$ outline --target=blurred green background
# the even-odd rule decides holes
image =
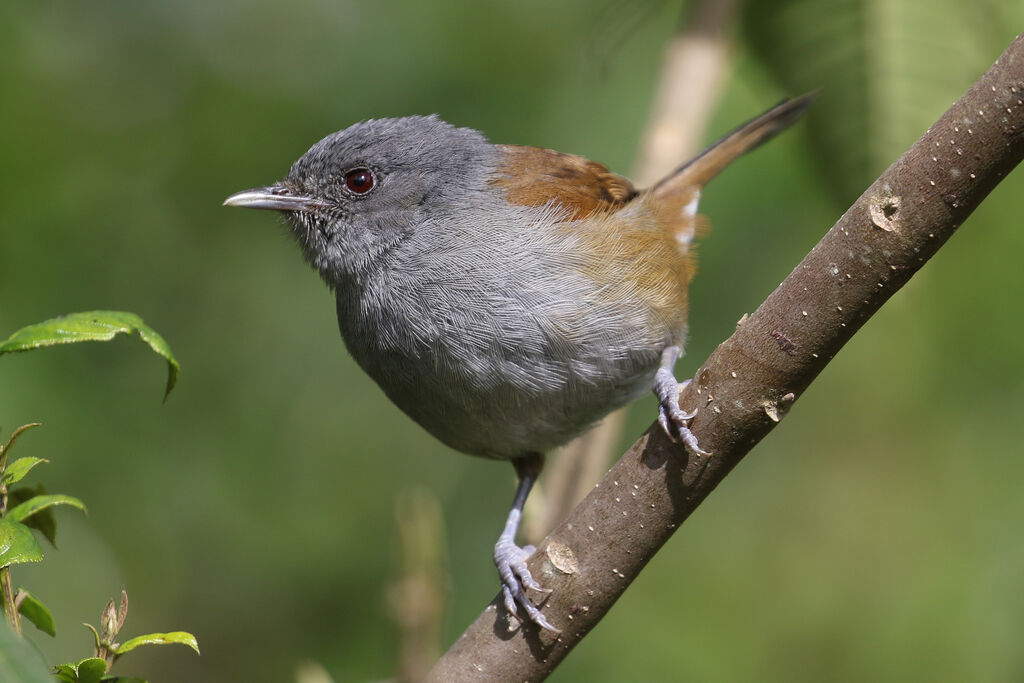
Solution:
[[[273,215],[220,208],[228,193],[277,180],[315,140],[362,118],[436,112],[450,121],[484,130],[492,140],[546,146],[586,155],[627,173],[646,120],[663,48],[687,11],[681,2],[342,2],[5,1],[0,7],[0,182],[0,335],[60,313],[101,308],[135,311],[166,337],[184,367],[178,388],[162,406],[163,363],[133,339],[0,358],[0,434],[31,420],[46,424],[21,440],[18,453],[52,459],[40,476],[51,490],[75,494],[89,504],[89,518],[59,510],[59,544],[42,565],[16,568],[15,579],[54,608],[59,637],[31,636],[53,661],[85,656],[91,637],[77,623],[96,620],[106,600],[126,585],[132,604],[124,635],[185,628],[199,636],[201,658],[182,648],[151,648],[128,656],[119,669],[159,681],[287,681],[303,659],[319,661],[339,682],[380,679],[394,674],[398,640],[386,597],[398,569],[394,501],[415,486],[437,495],[443,512],[451,597],[442,628],[446,647],[493,596],[498,585],[489,554],[514,489],[511,467],[453,454],[400,413],[348,357],[337,334],[332,299]],[[1007,179],[931,263],[859,333],[774,431],[705,503],[551,680],[1024,681],[1024,512],[1020,425],[1024,393],[1021,315],[1024,171]],[[711,186],[702,206],[716,227],[700,247],[701,269],[692,289],[691,341],[678,373],[686,377],[779,282],[866,185],[989,66],[1024,25],[1019,1],[755,2],[737,21],[731,73],[706,138],[710,140],[786,95],[820,86],[823,94],[804,124],[737,164]],[[650,424],[656,406],[649,398],[635,404],[623,446]]]

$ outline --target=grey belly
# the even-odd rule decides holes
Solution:
[[[389,276],[362,288],[337,292],[339,328],[351,354],[397,406],[437,438],[458,451],[485,457],[512,458],[535,452],[544,452],[567,442],[613,410],[649,391],[663,350],[676,336],[640,302],[608,299],[583,276],[547,281],[539,260],[525,260],[533,269],[508,267],[502,272],[515,281],[502,282],[494,269],[460,279],[448,268],[444,275],[428,276],[426,264],[392,270]]]
[[[650,390],[660,354],[653,352],[644,355],[646,362],[637,362],[640,358],[617,364],[606,364],[602,380],[582,379],[572,367],[588,361],[564,362],[540,361],[531,369],[507,360],[480,362],[471,365],[449,366],[445,360],[420,356],[414,359],[393,356],[385,363],[366,362],[361,364],[395,404],[434,436],[454,449],[473,455],[505,459],[549,450],[567,442],[610,412]]]

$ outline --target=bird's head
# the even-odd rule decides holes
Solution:
[[[333,288],[373,267],[381,257],[418,230],[429,229],[485,191],[486,179],[493,166],[494,147],[476,130],[455,127],[434,116],[414,116],[406,118],[367,120],[325,137],[294,163],[286,179],[266,187],[255,188],[234,194],[225,200],[224,205],[281,211],[310,263]]]

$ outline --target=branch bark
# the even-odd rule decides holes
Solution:
[[[567,519],[544,540],[529,562],[534,577],[553,592],[544,607],[547,618],[563,631],[557,636],[528,625],[512,631],[493,601],[433,668],[429,681],[507,680],[534,681],[545,678],[609,609],[665,541],[742,458],[784,417],[796,399],[854,333],[936,252],[989,193],[1024,157],[1024,35],[1018,36],[993,66],[908,150],[874,182],[770,296],[706,361],[681,399],[683,409],[700,408],[691,428],[712,456],[699,458],[683,451],[652,425]]]

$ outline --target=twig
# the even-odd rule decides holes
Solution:
[[[562,525],[546,538],[528,563],[539,583],[554,590],[543,609],[548,619],[563,631],[557,636],[528,625],[510,633],[494,601],[445,654],[430,674],[433,681],[507,680],[532,681],[544,679],[601,618],[674,531],[731,470],[785,415],[795,400],[866,320],[926,262],[1024,156],[1024,36],[1018,36],[1000,58],[945,114],[866,191],[757,310],[709,357],[680,401],[684,409],[700,407],[692,428],[711,456],[697,459],[666,439],[655,424],[632,447]]]

